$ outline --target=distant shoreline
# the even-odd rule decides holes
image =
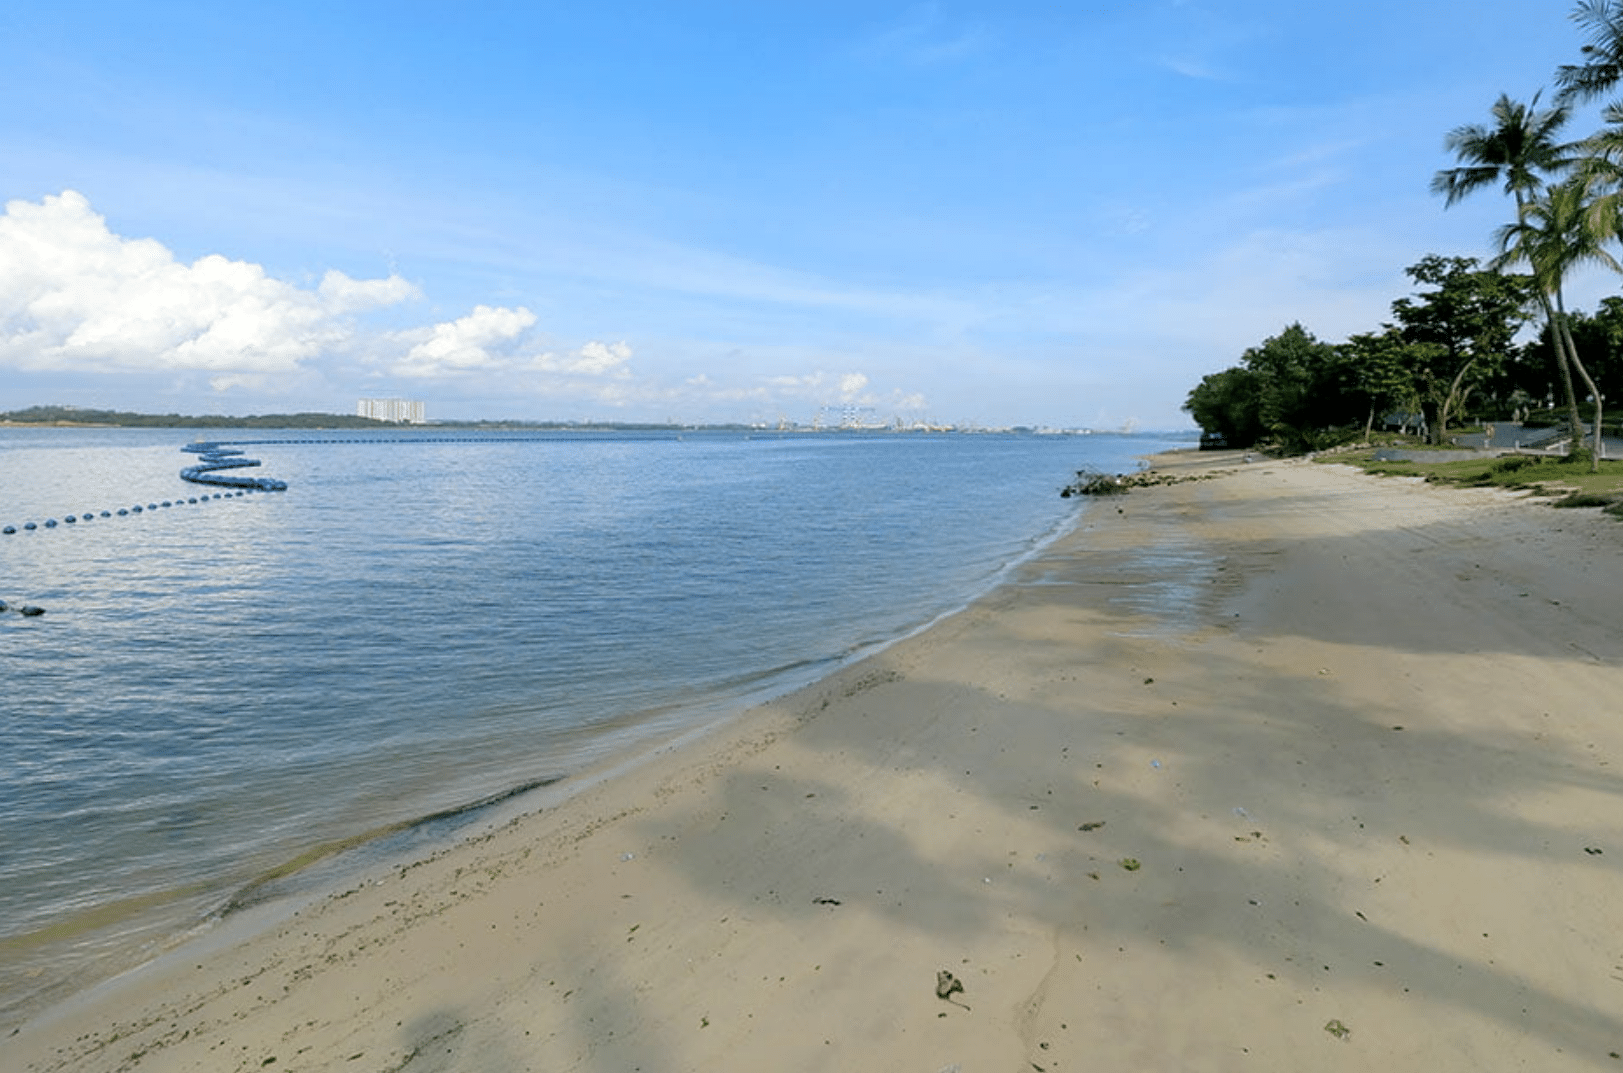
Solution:
[[[1022,425],[1003,427],[960,426],[925,423],[886,425],[869,424],[833,425],[788,423],[778,424],[650,422],[479,420],[412,423],[384,421],[352,415],[308,412],[243,416],[152,414],[62,406],[38,406],[0,413],[0,428],[174,428],[362,430],[443,430],[532,431],[687,432],[692,431],[814,433],[883,433],[1083,435],[1132,434],[1124,429],[1052,428]]]

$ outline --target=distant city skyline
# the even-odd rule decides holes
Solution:
[[[357,401],[356,412],[357,416],[378,420],[398,423],[421,424],[425,423],[425,403],[420,400],[409,400],[397,398],[364,398]]]
[[[1428,189],[1449,129],[1486,120],[1500,93],[1528,100],[1583,44],[1567,4],[1516,0],[1311,6],[1279,0],[1148,0],[1105,7],[1024,2],[389,6],[292,1],[259,7],[27,0],[9,8],[0,60],[0,411],[43,403],[170,412],[293,412],[347,407],[356,398],[420,398],[438,418],[772,424],[857,407],[877,419],[997,426],[1190,428],[1180,406],[1193,385],[1296,320],[1326,341],[1377,328],[1411,286],[1402,269],[1430,253],[1484,258],[1511,205],[1489,191],[1449,211]],[[1576,281],[1568,304],[1589,309],[1618,282],[1598,271]]]

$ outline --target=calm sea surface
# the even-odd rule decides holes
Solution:
[[[1073,522],[1081,501],[1056,494],[1079,468],[1131,472],[1136,457],[1173,444],[1156,436],[660,433],[636,434],[288,433],[161,430],[0,429],[0,528],[0,600],[45,607],[42,618],[0,613],[0,1022],[109,970],[255,890],[255,882],[325,844],[360,839],[548,781],[803,682],[961,606]],[[179,448],[193,439],[235,440],[289,491],[220,497],[177,476],[196,459]]]

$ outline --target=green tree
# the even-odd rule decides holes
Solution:
[[[1299,324],[1292,324],[1279,334],[1244,352],[1240,365],[1205,377],[1190,393],[1184,407],[1206,431],[1222,433],[1232,446],[1247,446],[1269,437],[1288,451],[1312,450],[1320,446],[1324,430],[1344,420],[1357,399],[1346,390],[1345,364],[1337,347],[1321,342]]]
[[[1576,148],[1557,139],[1571,112],[1565,104],[1541,112],[1537,107],[1538,94],[1525,106],[1502,94],[1491,110],[1494,121],[1491,126],[1469,125],[1457,128],[1445,138],[1445,146],[1461,163],[1460,167],[1437,172],[1431,183],[1432,192],[1446,195],[1445,208],[1473,192],[1502,180],[1504,190],[1514,198],[1518,221],[1523,218],[1531,201],[1539,197],[1547,179],[1560,177],[1574,168]],[[1572,442],[1581,442],[1582,431],[1578,423],[1575,393],[1565,347],[1556,347],[1557,366],[1569,408]],[[1573,92],[1563,89],[1563,95],[1570,98]]]
[[[1286,449],[1296,451],[1317,449],[1323,430],[1335,424],[1345,411],[1336,373],[1337,348],[1318,340],[1299,323],[1293,323],[1279,334],[1246,351],[1242,359],[1246,368],[1258,378],[1258,413],[1262,426]]]
[[[1623,297],[1608,297],[1601,300],[1597,311],[1589,320],[1583,337],[1577,339],[1580,355],[1599,389],[1602,397],[1613,399],[1623,398]]]
[[[1366,402],[1365,441],[1369,438],[1376,417],[1395,409],[1411,411],[1418,407],[1418,393],[1413,372],[1423,361],[1423,357],[1416,353],[1416,344],[1406,342],[1398,328],[1387,325],[1381,333],[1353,334],[1340,348],[1341,364],[1354,390]]]
[[[1602,300],[1593,316],[1580,310],[1566,310],[1566,321],[1576,352],[1605,400],[1623,399],[1623,298],[1609,297]],[[1512,367],[1508,387],[1523,389],[1532,396],[1543,398],[1550,390],[1557,377],[1555,343],[1547,322],[1537,337],[1526,345]]]
[[[1430,255],[1404,271],[1417,283],[1433,288],[1395,301],[1391,308],[1406,347],[1401,353],[1409,372],[1411,387],[1425,414],[1432,442],[1442,443],[1450,420],[1461,412],[1470,393],[1497,374],[1511,354],[1514,336],[1522,324],[1529,293],[1526,278],[1477,268],[1476,259]]]
[[[1205,377],[1189,394],[1183,407],[1205,431],[1222,435],[1230,447],[1249,447],[1261,439],[1265,431],[1260,415],[1260,381],[1254,372],[1242,367],[1234,367]]]
[[[1565,314],[1563,291],[1564,281],[1574,268],[1589,263],[1600,263],[1623,273],[1623,268],[1604,246],[1619,233],[1618,201],[1612,197],[1598,201],[1589,195],[1590,185],[1581,178],[1545,188],[1543,197],[1527,204],[1516,222],[1501,227],[1494,236],[1501,253],[1493,263],[1497,269],[1524,263],[1531,269],[1537,301],[1545,315],[1559,360],[1564,350],[1565,364],[1579,374],[1595,403],[1595,413],[1592,469],[1597,469],[1601,450],[1602,400],[1600,392],[1579,358]],[[1574,452],[1582,451],[1582,431],[1569,377],[1567,384]]]

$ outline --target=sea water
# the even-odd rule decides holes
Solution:
[[[811,679],[960,607],[1073,522],[1082,501],[1058,495],[1079,468],[1130,473],[1137,457],[1178,443],[1157,436],[676,431],[529,433],[0,429],[0,528],[0,600],[46,608],[42,617],[0,613],[0,1024],[133,959],[189,926],[243,901],[291,863],[552,781]],[[197,460],[179,449],[195,438],[236,442],[288,491],[241,494],[184,483],[178,471]]]

